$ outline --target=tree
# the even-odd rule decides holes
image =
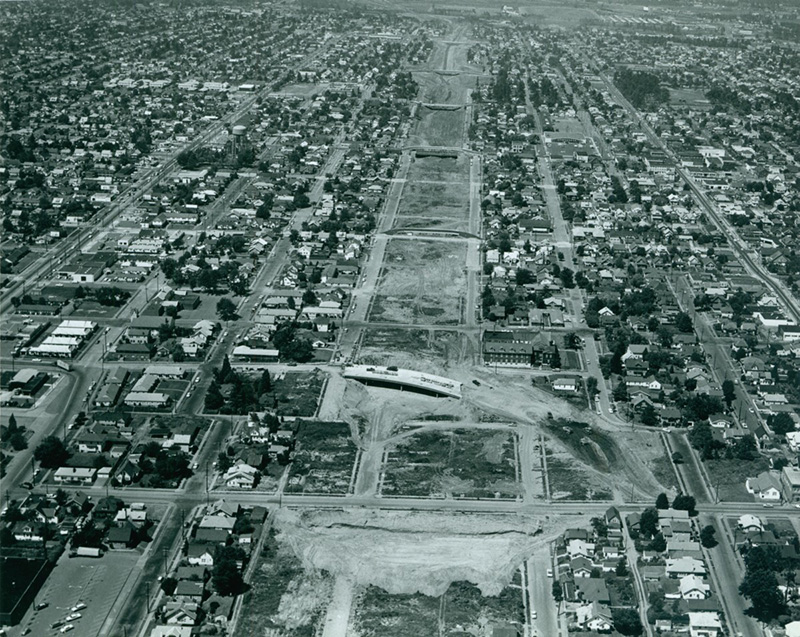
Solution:
[[[745,461],[751,461],[757,458],[759,454],[756,442],[753,435],[745,435],[735,441],[734,445],[729,448],[730,454],[737,459]]]
[[[180,343],[176,343],[173,347],[171,351],[171,357],[174,362],[183,362],[186,358],[186,354],[183,348]]]
[[[627,563],[625,558],[623,556],[618,562],[615,568],[615,574],[620,577],[625,577],[628,573]]]
[[[219,385],[216,380],[212,380],[205,397],[204,405],[206,410],[211,411],[216,411],[222,408],[225,403],[225,400],[221,392]]]
[[[569,289],[574,288],[575,285],[574,280],[574,274],[572,270],[568,268],[561,268],[559,275],[559,277],[561,280],[563,287]]]
[[[709,422],[703,421],[695,424],[687,437],[692,446],[700,451],[702,459],[707,460],[716,457],[720,449],[724,447],[724,444],[714,438]]]
[[[269,370],[265,369],[262,374],[260,381],[259,389],[262,394],[270,392],[272,388],[271,385],[271,378]]]
[[[242,577],[237,562],[237,551],[232,547],[219,547],[214,558],[214,567],[212,573],[212,581],[217,593],[223,596],[232,596],[238,594],[241,590],[243,582]]]
[[[618,402],[628,402],[628,397],[627,388],[624,381],[620,381],[620,382],[614,389],[612,393],[613,399]]]
[[[686,494],[678,494],[673,501],[672,508],[676,510],[684,510],[689,512],[689,515],[694,515],[696,512],[696,501],[694,497]]]
[[[236,305],[232,300],[226,297],[221,297],[217,303],[216,310],[220,320],[227,321],[235,320],[237,318]]]
[[[735,383],[729,379],[725,379],[722,384],[722,389],[724,400],[729,410],[736,396],[735,387]]]
[[[595,517],[591,519],[591,523],[594,531],[598,538],[607,537],[608,533],[608,528],[606,523],[604,519],[600,517]]]
[[[516,270],[515,277],[517,285],[524,285],[535,282],[536,278],[534,274],[531,270],[524,268],[520,268]],[[489,264],[491,268],[491,264]]]
[[[669,509],[669,501],[667,496],[665,493],[661,493],[657,496],[655,504],[656,509],[663,510]]]
[[[770,570],[760,569],[752,569],[748,567],[743,580],[739,588],[740,593],[752,603],[752,614],[762,621],[769,621],[776,618],[785,611],[785,604],[784,597],[779,590],[776,574]]]
[[[227,472],[231,467],[233,463],[230,457],[224,452],[219,452],[217,460],[217,469],[222,473]]]
[[[55,436],[48,436],[37,446],[34,452],[34,458],[41,463],[42,468],[55,469],[61,467],[69,457],[70,453],[64,444],[63,441]]]
[[[712,548],[718,545],[718,543],[715,537],[715,528],[711,525],[706,525],[701,529],[700,534],[700,540],[703,547],[708,548]]]
[[[561,362],[560,353],[557,346],[553,345],[553,352],[551,358],[550,365],[552,369],[561,369]]]
[[[558,603],[562,601],[563,597],[563,591],[560,583],[557,579],[552,582],[552,593],[554,600]]]
[[[18,425],[14,414],[11,414],[7,425],[2,434],[2,441],[7,443],[16,451],[20,451],[26,449],[28,444],[24,434],[25,429]]]
[[[781,413],[769,415],[766,422],[775,435],[781,436],[785,436],[785,434],[795,429],[794,422],[790,414],[786,412],[779,412]]]
[[[302,297],[303,305],[308,306],[318,305],[318,300],[316,295],[313,290],[309,288],[303,293]]]
[[[594,397],[598,392],[598,380],[593,376],[591,376],[586,379],[586,390],[590,397]]]
[[[189,468],[189,457],[181,451],[162,450],[156,458],[154,467],[157,474],[165,481],[179,480],[190,476],[192,472]]]
[[[166,595],[171,596],[174,592],[177,586],[177,580],[171,577],[167,577],[162,580],[161,585],[162,589]]]
[[[642,424],[646,426],[653,427],[657,426],[659,422],[658,415],[653,405],[646,404],[642,412],[641,416],[641,420]]]
[[[689,333],[693,332],[693,323],[691,317],[687,314],[683,312],[679,312],[676,317],[675,322],[676,326],[680,332],[685,333]]]
[[[630,636],[642,635],[643,628],[639,614],[636,610],[629,608],[617,608],[612,613],[612,619],[615,630],[623,635]]]
[[[661,532],[658,532],[648,546],[648,550],[655,551],[653,552],[663,553],[667,548],[666,540]]]
[[[647,508],[642,513],[640,517],[640,525],[639,530],[640,534],[646,538],[652,538],[658,533],[658,525],[659,515],[657,509],[653,508]]]

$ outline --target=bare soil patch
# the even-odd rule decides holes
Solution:
[[[451,331],[388,328],[370,328],[364,331],[364,337],[359,351],[358,362],[363,364],[390,365],[426,372],[443,374],[448,366],[472,363],[476,355],[474,343],[463,333]]]
[[[466,260],[466,245],[452,242],[418,241],[396,239],[389,241],[378,286],[369,314],[369,321],[414,324],[454,325],[461,322],[463,314],[463,303],[466,286],[465,266]]]

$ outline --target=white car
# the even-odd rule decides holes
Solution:
[[[553,570],[549,568],[548,568],[546,572],[546,574],[548,578],[552,578],[553,576]]]
[[[74,613],[84,609],[87,607],[85,603],[81,602],[78,603],[69,610]]]
[[[70,624],[67,624],[61,628],[59,632],[62,633],[66,633],[74,629],[74,625]]]
[[[71,614],[66,617],[65,621],[70,622],[78,619],[82,617],[81,613],[76,613]]]
[[[531,613],[531,620],[536,620],[537,618],[537,612],[536,610],[532,610]]]

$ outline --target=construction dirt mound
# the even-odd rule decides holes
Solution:
[[[483,516],[471,514],[449,514],[375,511],[371,510],[339,511],[294,511],[282,509],[274,519],[280,540],[289,544],[307,569],[319,569],[347,579],[358,585],[375,585],[392,594],[420,593],[431,596],[441,596],[452,582],[466,580],[476,585],[484,595],[497,595],[509,584],[516,568],[541,545],[552,540],[568,526],[585,524],[589,521],[573,517],[568,520],[551,516],[546,520],[532,516],[508,515]],[[536,534],[541,521],[544,528]]]

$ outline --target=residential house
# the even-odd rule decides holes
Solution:
[[[187,552],[187,560],[190,565],[209,567],[213,567],[214,563],[214,557],[213,548],[206,544],[190,543]]]
[[[239,462],[233,466],[224,474],[223,479],[227,487],[241,489],[251,489],[255,487],[259,474],[259,470],[243,462]]]
[[[690,637],[717,637],[723,633],[722,625],[717,612],[709,611],[703,611],[699,612],[688,612],[689,622],[689,631]]]
[[[587,605],[579,606],[576,610],[576,622],[582,629],[597,632],[610,632],[613,628],[613,622],[611,612],[608,606],[595,601]]]
[[[778,472],[764,471],[754,478],[747,478],[745,485],[747,491],[758,499],[768,502],[780,502],[782,496],[780,475]]]

